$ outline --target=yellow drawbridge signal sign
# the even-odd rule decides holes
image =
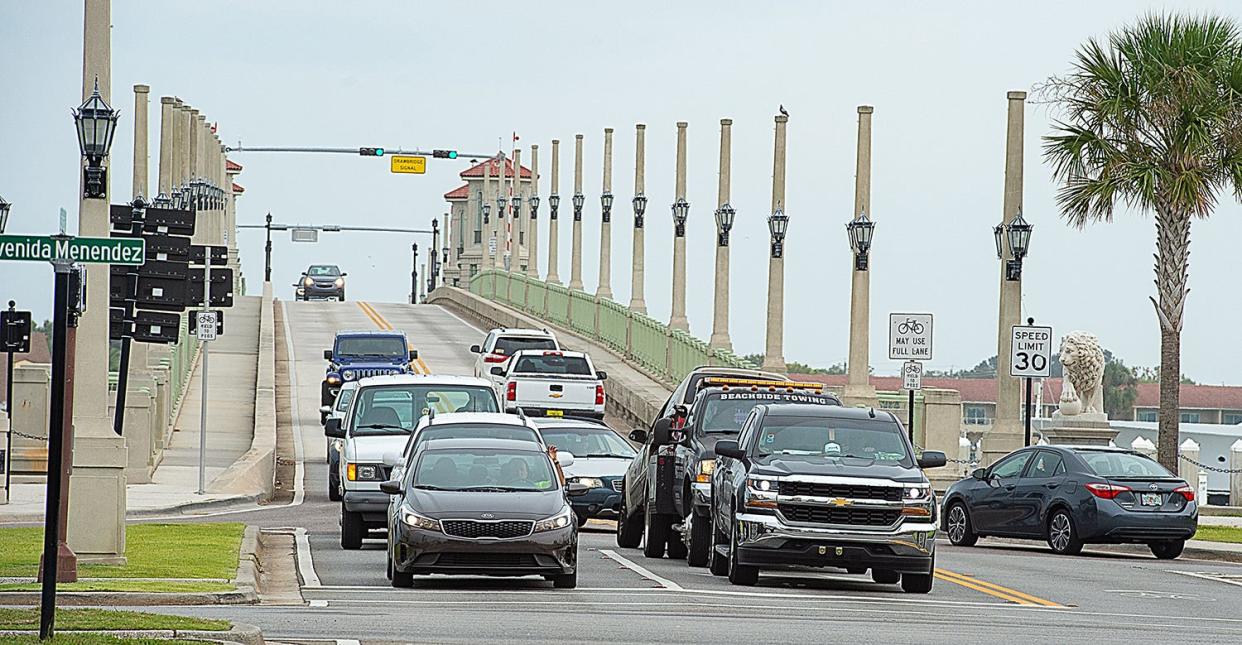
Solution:
[[[392,173],[407,174],[425,174],[426,170],[426,157],[420,156],[391,156],[390,167]]]

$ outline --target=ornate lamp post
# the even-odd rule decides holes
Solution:
[[[120,111],[112,109],[103,99],[99,91],[98,78],[96,78],[94,92],[73,112],[81,153],[88,163],[85,173],[85,182],[84,196],[90,198],[101,198],[106,196],[106,170],[102,165],[102,160],[109,155]]]
[[[1005,278],[1009,281],[1021,281],[1023,261],[1029,249],[1029,242],[1033,227],[1024,218],[1020,206],[1015,216],[1008,224],[999,224],[993,229],[998,259],[1004,259],[1006,238],[1013,258],[1006,260],[1005,267]]]
[[[736,211],[729,203],[725,203],[715,211],[715,217],[717,225],[718,239],[718,246],[725,247],[729,246],[729,234],[733,226],[736,215]]]
[[[854,253],[856,271],[867,271],[869,263],[868,256],[872,241],[875,224],[868,217],[865,211],[861,211],[857,218],[846,225],[850,246]]]
[[[0,195],[0,234],[3,234],[6,228],[10,213],[11,207],[11,203],[8,202]]]
[[[688,218],[689,204],[684,198],[679,198],[672,206],[672,214],[675,227],[675,237],[684,238],[685,234],[685,225]]]
[[[584,195],[580,193],[576,193],[572,198],[573,214],[573,221],[582,221],[582,211],[585,201]]]
[[[558,218],[558,213],[560,198],[558,194],[554,194],[549,197],[550,219],[555,220]]]
[[[778,208],[768,219],[768,223],[771,239],[771,258],[778,259],[783,258],[783,246],[787,231],[789,221],[789,217]]]
[[[606,192],[601,195],[602,221],[606,223],[611,223],[611,214],[614,198],[611,192]]]
[[[648,198],[642,194],[638,194],[632,199],[632,203],[634,214],[634,224],[635,228],[644,228],[645,211],[648,203]]]

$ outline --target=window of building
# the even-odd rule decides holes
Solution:
[[[1225,413],[1223,416],[1223,423],[1229,425],[1233,425],[1242,424],[1242,413]]]
[[[478,274],[478,269],[479,265],[477,264],[471,264],[470,267],[470,274],[472,277]]]
[[[525,244],[525,231],[519,231],[519,244]]]
[[[965,423],[972,425],[982,425],[987,423],[988,419],[986,415],[986,410],[983,406],[973,405],[966,405],[964,410],[965,414]]]
[[[482,231],[476,229],[473,233],[473,242],[476,244],[480,244],[482,241]]]
[[[1180,422],[1185,423],[1200,423],[1200,412],[1180,412]]]
[[[1136,420],[1144,422],[1154,422],[1158,421],[1158,413],[1154,410],[1138,410],[1136,413]]]

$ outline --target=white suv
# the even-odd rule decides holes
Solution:
[[[369,530],[387,527],[388,495],[380,491],[379,484],[389,478],[391,467],[384,465],[384,454],[393,452],[400,453],[420,419],[432,409],[437,413],[472,412],[499,412],[500,408],[495,391],[489,381],[477,378],[445,375],[390,375],[362,379],[344,418],[329,418],[325,426],[326,436],[342,439],[338,472],[342,495],[341,544],[344,549],[359,549]]]
[[[499,387],[503,380],[492,373],[492,368],[498,366],[505,367],[508,361],[518,350],[560,350],[561,346],[553,333],[543,329],[518,329],[496,328],[489,331],[482,345],[474,345],[470,348],[471,352],[479,355],[475,363],[474,376],[491,380],[494,386]]]

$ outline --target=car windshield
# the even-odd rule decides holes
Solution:
[[[769,416],[763,422],[754,451],[755,455],[801,455],[856,459],[897,464],[913,468],[913,463],[898,425],[890,422],[808,417]]]
[[[430,450],[423,451],[419,457],[412,481],[413,487],[419,489],[487,492],[548,491],[557,488],[558,484],[548,456],[545,452],[506,449],[471,448]]]
[[[494,390],[486,386],[459,386],[402,384],[366,387],[359,389],[352,416],[351,433],[356,436],[399,434],[410,432],[418,420],[431,408],[438,413],[461,412],[499,412]]]
[[[541,433],[545,442],[561,451],[571,453],[576,458],[609,458],[632,459],[636,453],[634,449],[611,429],[587,426],[565,427],[542,428]]]
[[[421,444],[434,439],[459,438],[486,438],[525,441],[540,443],[540,438],[535,430],[525,426],[509,425],[494,425],[478,423],[462,424],[436,424],[424,426],[413,438],[414,445],[407,447],[404,454],[413,455]]]
[[[337,397],[335,409],[338,412],[344,412],[347,408],[352,399],[355,392],[356,388],[351,388],[347,389],[342,389]]]
[[[398,336],[353,336],[337,338],[335,356],[358,356],[379,357],[395,359],[403,358],[409,354],[403,338]]]
[[[762,403],[805,403],[831,405],[833,401],[823,396],[801,392],[736,391],[730,392],[709,393],[700,405],[692,413],[695,418],[690,421],[699,433],[738,433],[744,421],[755,406]]]
[[[544,337],[501,337],[496,340],[492,353],[508,355],[512,355],[518,351],[523,350],[557,350],[556,342],[552,338]]]
[[[1171,473],[1157,462],[1147,457],[1132,453],[1104,451],[1079,451],[1078,453],[1093,473],[1103,478],[1163,478],[1174,477]]]
[[[309,268],[307,272],[307,276],[324,277],[335,277],[340,275],[339,267],[332,265],[314,265]]]
[[[535,355],[524,355],[518,358],[512,371],[516,373],[526,373],[558,375],[591,376],[591,368],[584,357],[572,357],[550,354]]]

